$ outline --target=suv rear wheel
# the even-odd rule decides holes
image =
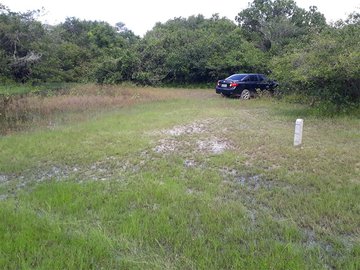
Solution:
[[[246,89],[244,89],[241,93],[240,98],[246,100],[250,99],[251,95],[250,91]]]

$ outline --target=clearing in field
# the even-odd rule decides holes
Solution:
[[[211,90],[201,90],[81,86],[56,95],[44,96],[30,95],[14,98],[11,105],[6,108],[7,119],[3,118],[0,142],[0,269],[250,269],[360,269],[360,263],[360,148],[359,119],[344,118],[332,119],[318,119],[309,115],[306,108],[269,99],[256,99],[248,101],[221,98]],[[305,122],[302,147],[293,147],[294,121],[301,116]]]

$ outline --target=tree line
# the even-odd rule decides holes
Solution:
[[[319,100],[341,107],[360,103],[360,13],[353,12],[347,19],[331,24],[327,24],[324,16],[314,5],[307,10],[297,6],[293,0],[253,0],[246,9],[239,12],[234,21],[216,14],[207,19],[202,15],[174,18],[164,23],[158,23],[142,37],[137,36],[121,22],[112,27],[107,22],[82,20],[72,17],[55,26],[43,24],[37,19],[40,11],[14,12],[0,3],[0,82],[4,84],[17,82],[34,84],[48,82],[91,82],[111,84],[126,82],[149,85],[176,84],[201,84],[212,83],[233,73],[248,72],[256,72],[268,74],[279,81],[282,91],[286,93],[299,93],[315,102]]]

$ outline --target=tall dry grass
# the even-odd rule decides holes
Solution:
[[[44,126],[54,122],[59,115],[68,120],[72,118],[77,120],[86,118],[89,113],[99,112],[147,102],[182,98],[187,96],[200,97],[207,95],[207,91],[181,89],[159,88],[152,88],[117,86],[105,85],[107,86],[88,84],[90,85],[79,85],[65,91],[48,92],[46,95],[34,93],[0,97],[0,134],[4,135],[36,126]]]

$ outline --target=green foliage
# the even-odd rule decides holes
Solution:
[[[312,98],[312,104],[321,102],[324,110],[328,110],[336,113],[353,106],[352,104],[358,104],[360,100],[360,69],[358,64],[360,61],[360,28],[358,24],[348,24],[341,27],[329,29],[321,34],[313,36],[312,41],[305,45],[301,44],[296,48],[291,48],[286,54],[272,59],[272,66],[276,77],[288,83],[288,87],[287,91],[296,91]]]
[[[38,11],[31,11],[24,13],[16,13],[12,12],[4,6],[0,6],[0,62],[1,64],[0,77],[6,77],[16,81],[23,82],[31,77],[32,68],[41,58],[41,52],[36,50],[37,44],[45,34],[45,30],[42,24],[34,19]]]
[[[137,41],[136,36],[130,31],[126,29],[113,27],[104,22],[90,21],[83,21],[76,18],[67,18],[65,22],[53,27],[43,25],[35,19],[36,12],[20,13],[15,13],[2,6],[0,13],[0,61],[1,67],[0,78],[8,78],[22,82],[30,81],[35,82],[83,82],[91,80],[106,82],[109,75],[105,73],[104,78],[97,78],[94,74],[103,73],[97,69],[103,69],[103,59],[111,59],[118,62],[125,58],[118,55],[125,55],[129,51],[129,47]],[[132,70],[128,62],[134,62],[135,60],[124,59],[124,63],[118,65],[121,69],[115,71],[122,76],[112,81],[119,82],[131,79],[130,74]],[[130,52],[130,57],[134,55]]]
[[[244,30],[248,40],[255,43],[260,48],[265,51],[272,51],[280,54],[282,48],[293,40],[313,32],[318,32],[326,26],[326,21],[324,15],[317,11],[315,6],[310,7],[309,11],[299,8],[293,0],[254,0],[249,6],[248,8],[241,11],[235,19]]]
[[[66,81],[96,81],[102,83],[116,83],[126,81],[131,79],[132,68],[132,63],[137,61],[129,49],[130,45],[136,42],[136,38],[131,31],[122,32],[118,32],[117,29],[104,22],[90,21],[81,21],[75,18],[68,18],[64,23],[57,26],[51,33],[53,35],[52,39],[61,41],[55,47],[56,64],[58,62],[58,68],[61,72],[60,76]]]
[[[125,49],[117,52],[116,58],[112,57],[108,57],[97,64],[97,66],[94,72],[94,78],[97,83],[114,84],[133,80],[133,75],[137,69],[139,64],[139,60],[135,52],[129,49]]]
[[[248,39],[253,42],[260,48],[265,51],[272,51],[275,53],[281,53],[281,48],[290,43],[295,39],[308,34],[310,32],[318,32],[326,26],[326,21],[324,15],[317,11],[315,6],[310,7],[308,12],[296,5],[295,1],[291,0],[254,0],[249,6],[248,8],[240,12],[236,18],[236,20],[245,32]]]
[[[232,22],[225,18],[220,18],[216,15],[209,19],[206,19],[201,15],[186,18],[177,18],[170,20],[164,24],[158,23],[144,38],[139,49],[141,57],[144,61],[140,69],[142,74],[147,73],[157,82],[178,82],[200,83],[214,81],[219,78],[225,77],[234,72],[241,72],[260,71],[265,70],[264,57],[263,53],[247,42],[243,36],[242,31]]]

